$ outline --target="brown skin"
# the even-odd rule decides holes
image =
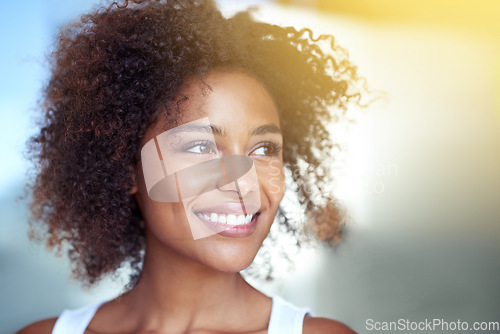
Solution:
[[[348,327],[341,323],[330,319],[306,316],[304,320],[303,329],[303,334],[355,334],[355,332]],[[50,334],[53,327],[57,319],[58,318],[52,318],[40,321],[34,323],[20,331],[16,334]],[[253,333],[260,333],[265,334],[268,330],[263,330]],[[145,334],[147,333],[152,334],[152,332],[146,332],[138,332],[135,334]],[[87,334],[97,333],[87,330]]]
[[[162,203],[151,200],[147,194],[141,168],[139,163],[136,173],[136,183],[130,191],[137,198],[146,223],[146,256],[140,281],[131,291],[101,306],[86,330],[86,334],[123,333],[267,333],[272,304],[272,300],[246,283],[239,273],[251,263],[269,231],[284,193],[284,186],[279,188],[266,177],[258,177],[261,204],[256,229],[249,237],[229,237],[216,234],[194,241],[189,230],[183,203]],[[182,124],[207,116],[211,124],[223,130],[221,134],[214,134],[218,150],[224,154],[246,155],[254,159],[256,167],[275,161],[281,166],[279,178],[283,180],[282,153],[270,150],[266,142],[282,142],[281,134],[272,132],[251,136],[251,131],[257,127],[271,124],[280,127],[277,109],[271,97],[259,82],[245,74],[212,72],[204,80],[213,88],[207,95],[202,93],[199,81],[192,81],[184,93],[189,99],[183,103]],[[305,316],[303,333],[355,333],[344,325],[329,319]],[[50,333],[56,318],[52,318],[35,323],[21,330],[19,334]],[[148,130],[142,144],[166,130],[165,125],[161,120]],[[235,192],[227,189],[223,194],[229,199]],[[200,202],[208,201],[200,194]]]

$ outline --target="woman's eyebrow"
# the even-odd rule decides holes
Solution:
[[[281,135],[282,133],[280,128],[274,124],[271,123],[258,126],[251,130],[250,135],[254,136],[255,135],[262,135],[271,133],[272,134],[276,133]],[[216,125],[209,125],[211,126],[206,126],[206,130],[204,130],[208,132],[212,131],[214,135],[225,136],[226,134],[225,130],[223,128]]]
[[[211,134],[215,134],[223,136],[224,134],[223,130],[219,127],[214,125],[189,124],[188,124],[184,124],[186,125],[181,125],[168,131],[171,133],[169,134],[174,134],[182,132],[202,132]]]
[[[282,133],[280,128],[274,124],[270,123],[271,124],[267,124],[259,126],[255,128],[251,131],[251,135],[260,135],[272,133],[272,134],[276,133],[281,135]]]
[[[225,132],[224,129],[216,125],[187,124],[186,125],[182,125],[168,131],[172,131],[171,134],[182,132],[203,132],[217,135],[221,136],[225,136]],[[280,128],[274,124],[271,123],[267,124],[261,125],[251,130],[250,135],[262,135],[271,133],[272,134],[282,134]]]

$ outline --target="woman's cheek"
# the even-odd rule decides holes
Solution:
[[[283,164],[279,159],[274,159],[260,169],[260,171],[263,175],[262,176],[264,190],[268,197],[271,203],[276,205],[275,201],[279,203],[284,195],[285,189],[284,175]]]

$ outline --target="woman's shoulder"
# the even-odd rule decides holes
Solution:
[[[355,334],[356,332],[351,329],[347,326],[340,322],[326,318],[309,316],[308,315],[304,318],[303,325],[303,334],[314,334],[318,333],[327,334],[329,333],[334,334]]]
[[[15,333],[18,334],[50,334],[52,331],[56,321],[57,321],[57,317],[53,317],[53,318],[44,319],[44,320],[37,321],[23,328],[17,332]]]

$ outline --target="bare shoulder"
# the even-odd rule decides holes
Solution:
[[[325,318],[308,316],[308,315],[304,318],[303,327],[303,333],[306,334],[356,334],[356,332],[351,329],[347,326],[340,322]]]
[[[57,317],[52,317],[54,318],[50,318],[38,321],[31,324],[16,332],[16,334],[50,334],[52,331],[54,326],[57,319]]]

